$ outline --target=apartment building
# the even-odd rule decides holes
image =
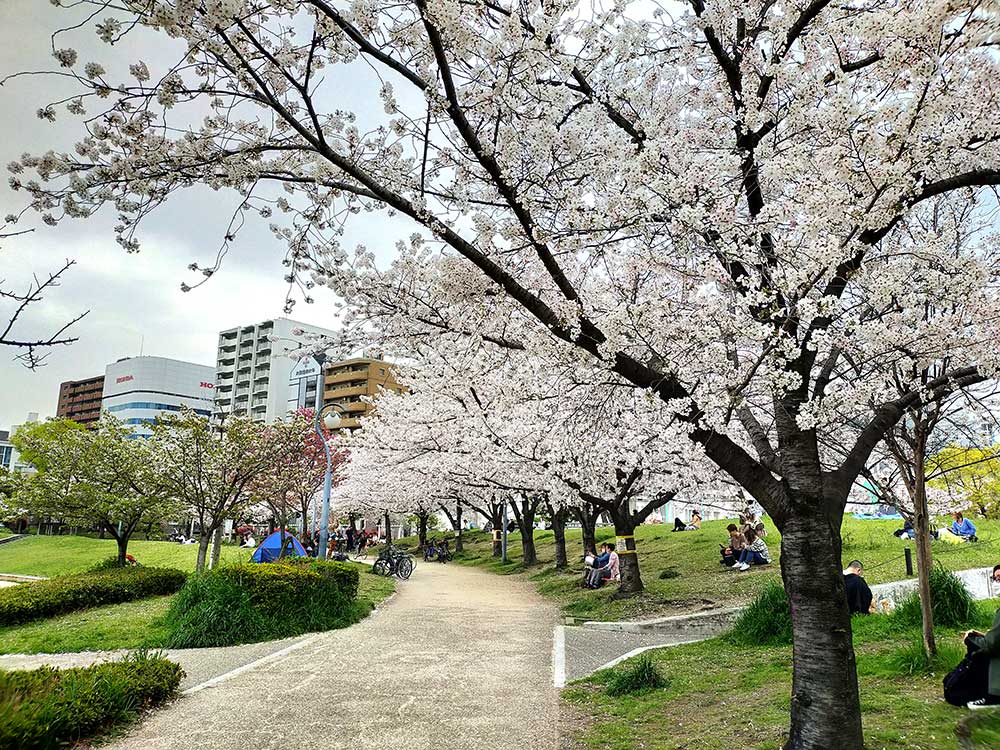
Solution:
[[[103,409],[130,427],[135,437],[147,437],[152,434],[151,425],[161,414],[179,412],[184,406],[203,416],[211,416],[213,405],[215,370],[212,366],[153,356],[141,356],[121,359],[107,366],[105,374],[102,404]]]
[[[83,425],[92,425],[99,420],[101,412],[101,404],[105,379],[104,374],[82,380],[63,382],[60,386],[59,395],[56,413],[57,417],[69,419]]]
[[[361,357],[327,364],[325,368],[324,386],[324,404],[336,403],[343,407],[345,413],[343,417],[343,427],[352,431],[360,427],[360,418],[370,413],[374,407],[363,399],[379,394],[380,389],[387,389],[399,392],[404,388],[396,381],[393,365],[380,358],[371,358]]]
[[[269,422],[284,418],[287,412],[290,376],[301,355],[294,351],[307,341],[299,331],[333,337],[333,331],[283,318],[275,319],[226,330],[219,333],[215,382],[214,418],[221,419],[232,415],[252,417],[256,421]]]

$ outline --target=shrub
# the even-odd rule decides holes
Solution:
[[[932,657],[926,654],[921,637],[917,637],[904,647],[893,652],[888,658],[888,664],[892,672],[909,676],[918,675],[927,675],[950,670],[964,657],[964,649],[953,644],[941,641],[937,645],[937,653]]]
[[[72,611],[173,593],[181,589],[187,575],[178,569],[140,568],[118,568],[101,572],[76,574],[0,589],[0,626],[19,624],[32,620],[61,614]]]
[[[680,577],[681,574],[674,568],[666,568],[659,573],[659,579],[664,580],[674,579],[675,578]]]
[[[293,560],[289,562],[227,566],[192,576],[173,602],[165,620],[172,631],[168,642],[171,647],[222,646],[281,638],[348,625],[359,617],[356,596],[359,580],[357,569],[344,564],[319,561]]]
[[[792,643],[792,623],[787,595],[784,589],[779,583],[769,582],[753,602],[742,611],[732,629],[725,637],[732,643],[745,646],[758,645],[786,645]]]
[[[0,748],[17,748],[21,750],[48,750],[74,744],[136,719],[142,710],[162,703],[175,693],[183,673],[180,667],[156,654],[137,652],[120,661],[104,663],[88,667],[60,670],[47,667],[29,671],[0,671]]]
[[[613,671],[607,682],[606,693],[611,696],[634,695],[666,687],[669,681],[661,675],[649,653],[644,653],[627,663],[624,667]]]
[[[975,601],[967,589],[955,575],[939,565],[930,570],[930,583],[933,621],[935,627],[956,628],[975,624],[978,613]],[[894,615],[902,623],[908,626],[920,626],[922,619],[919,594],[915,592],[904,599],[896,609]]]

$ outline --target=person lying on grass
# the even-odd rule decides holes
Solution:
[[[745,533],[746,546],[740,553],[737,558],[737,563],[733,569],[745,572],[749,570],[752,565],[766,565],[770,563],[770,557],[767,545],[754,529],[748,529]]]
[[[691,522],[685,524],[679,517],[675,518],[674,527],[673,531],[696,531],[700,529],[702,519],[700,513],[697,511],[693,511]]]
[[[962,642],[973,652],[973,660],[989,659],[988,676],[982,697],[968,703],[967,707],[974,710],[994,706],[1000,706],[1000,608],[995,615],[991,629],[984,634],[974,630],[967,631],[962,634]],[[994,582],[1000,583],[1000,563],[992,569],[991,577]]]
[[[845,589],[849,609],[852,614],[860,614],[867,615],[876,611],[872,591],[863,577],[863,564],[856,559],[851,561],[844,571]]]
[[[976,534],[977,530],[975,526],[972,522],[964,518],[963,512],[957,511],[952,514],[953,518],[953,523],[951,527],[947,529],[942,529],[939,533],[940,538],[953,543],[959,543],[969,541],[978,541]]]

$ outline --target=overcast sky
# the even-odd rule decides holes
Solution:
[[[26,214],[18,228],[36,228],[32,234],[4,240],[0,246],[0,275],[8,287],[23,287],[33,274],[55,269],[67,258],[78,261],[58,290],[52,291],[19,330],[24,336],[49,330],[85,310],[90,314],[73,329],[80,342],[53,350],[44,367],[32,372],[13,361],[14,350],[0,348],[0,430],[23,421],[29,411],[39,412],[42,417],[54,415],[60,381],[102,375],[106,363],[142,352],[213,365],[218,330],[282,315],[286,290],[281,263],[283,252],[263,224],[246,227],[220,273],[199,289],[188,293],[180,292],[180,282],[193,280],[187,264],[197,261],[210,266],[236,200],[234,195],[197,188],[173,200],[146,223],[140,235],[143,249],[138,255],[127,255],[115,242],[112,230],[116,217],[109,211],[88,220],[68,220],[54,228],[43,225],[34,213]],[[25,196],[8,189],[6,164],[24,152],[70,149],[82,130],[74,118],[63,116],[53,124],[36,119],[35,111],[61,93],[59,80],[26,76],[0,87],[0,217],[23,208]],[[50,34],[73,16],[43,0],[0,0],[0,77],[16,71],[53,69]],[[165,36],[129,36],[111,51],[90,32],[60,39],[59,45],[77,48],[81,63],[97,59],[111,69],[116,55],[120,64],[176,59]],[[413,229],[380,219],[360,217],[346,243],[362,242],[374,249],[391,248],[397,237]],[[291,318],[332,328],[331,300],[319,294],[315,305],[298,304]],[[367,86],[345,92],[345,104],[362,111],[370,105],[361,98]],[[355,80],[366,83],[367,69],[359,71]],[[0,305],[0,317],[5,323],[9,307]]]

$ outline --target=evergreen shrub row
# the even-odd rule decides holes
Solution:
[[[0,626],[13,625],[73,611],[174,593],[182,588],[187,575],[179,569],[132,567],[69,575],[0,589]]]
[[[180,666],[155,654],[137,652],[120,661],[69,669],[42,668],[28,671],[0,671],[0,749],[49,750],[75,745],[82,740],[99,735],[135,720],[143,710],[159,705],[175,694],[183,673]]]

